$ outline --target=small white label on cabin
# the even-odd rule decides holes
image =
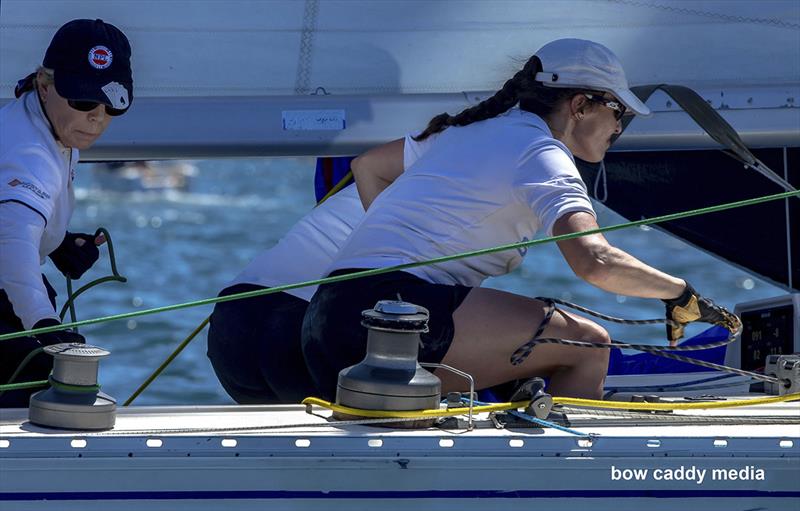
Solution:
[[[282,112],[282,119],[283,129],[293,131],[320,130],[344,130],[346,126],[345,110],[290,110]]]

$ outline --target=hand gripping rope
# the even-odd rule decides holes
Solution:
[[[700,351],[727,345],[734,341],[739,331],[730,332],[728,338],[724,340],[701,345],[681,346],[672,347],[626,343],[615,340],[608,343],[581,341],[553,338],[539,338],[551,319],[556,309],[555,304],[557,303],[608,321],[622,324],[637,325],[669,323],[675,323],[665,318],[638,320],[633,320],[618,318],[606,315],[569,302],[553,298],[536,297],[546,304],[545,311],[545,316],[535,335],[528,341],[521,346],[510,356],[511,365],[519,365],[527,358],[537,344],[556,344],[599,349],[626,348],[650,353],[659,356],[722,371],[750,377],[759,380],[772,383],[779,383],[777,378],[714,363],[678,355],[672,352]]]

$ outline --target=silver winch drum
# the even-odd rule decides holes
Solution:
[[[83,430],[104,430],[113,428],[115,422],[116,400],[99,390],[98,379],[99,360],[111,353],[101,348],[79,343],[62,343],[45,347],[44,352],[54,357],[53,371],[50,380],[51,387],[32,395],[30,399],[29,416],[30,422],[37,425],[56,428]]]
[[[340,405],[360,409],[394,411],[437,409],[441,400],[441,383],[439,379],[421,366],[418,361],[420,334],[428,331],[429,312],[424,308],[407,302],[383,300],[377,303],[374,308],[362,312],[362,326],[368,329],[367,350],[365,358],[359,363],[339,372],[336,403]]]

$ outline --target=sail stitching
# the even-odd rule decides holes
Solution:
[[[314,34],[316,30],[318,7],[318,0],[306,0],[305,4],[300,49],[295,87],[295,94],[307,94],[311,88],[309,88],[312,62],[313,44]]]

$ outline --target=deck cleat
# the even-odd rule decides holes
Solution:
[[[544,392],[545,386],[544,379],[536,377],[525,381],[517,388],[510,398],[509,402],[526,401],[530,400],[530,404],[525,408],[525,413],[540,419],[546,419],[550,416],[553,404],[552,397],[548,394]]]
[[[450,409],[463,408],[468,405],[471,397],[473,402],[478,401],[478,394],[476,393],[453,391],[455,392],[449,392],[446,397],[446,405],[448,410]]]
[[[425,308],[403,301],[379,301],[373,309],[362,311],[362,326],[368,329],[367,352],[365,358],[359,363],[342,370],[339,374],[336,401],[338,405],[367,410],[400,411],[438,409],[441,398],[441,383],[439,379],[420,365],[418,359],[420,333],[427,332],[429,313]],[[414,426],[421,426],[415,421]]]
[[[775,362],[775,375],[779,381],[774,386],[777,390],[776,394],[782,396],[788,394],[796,393],[800,392],[800,354],[794,354],[792,355],[780,355]]]
[[[54,357],[54,365],[50,379],[51,388],[33,394],[30,399],[29,418],[30,422],[37,425],[56,428],[86,430],[104,430],[113,428],[115,423],[116,400],[99,390],[98,377],[99,360],[111,353],[101,348],[79,343],[62,343],[45,347],[44,352]]]

